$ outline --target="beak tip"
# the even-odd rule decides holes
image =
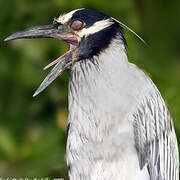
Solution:
[[[33,95],[33,97],[37,96],[38,94],[36,91]]]
[[[38,89],[37,89],[33,95],[33,97],[35,97],[39,94],[45,89],[43,88],[42,88],[41,84]]]
[[[4,39],[4,42],[6,42],[10,40],[8,36],[7,38]]]
[[[10,41],[16,39],[13,35],[12,35],[8,36],[8,37],[4,39],[4,42]]]
[[[40,93],[39,88],[38,88],[33,95],[33,97],[35,97]]]

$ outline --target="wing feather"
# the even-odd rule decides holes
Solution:
[[[156,87],[154,87],[155,91],[145,98],[143,100],[136,111],[133,115],[134,119],[133,123],[134,129],[135,146],[138,154],[140,168],[142,169],[146,166],[148,170],[150,176],[150,180],[179,180],[179,162],[177,141],[174,129],[173,122],[171,118],[165,103]]]

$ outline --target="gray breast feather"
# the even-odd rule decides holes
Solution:
[[[140,168],[144,168],[146,164],[147,166],[150,177],[150,180],[178,180],[179,178],[178,150],[176,136],[175,134],[172,120],[165,104],[159,92],[155,86],[155,91],[143,100],[139,106],[137,110],[133,115],[134,119],[133,123],[134,131],[135,144],[138,155]]]

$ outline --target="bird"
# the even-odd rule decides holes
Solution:
[[[70,69],[68,92],[68,110],[67,133],[66,156],[69,178],[71,180],[179,180],[179,161],[177,140],[172,119],[165,102],[156,86],[147,74],[135,65],[128,61],[127,48],[127,43],[122,31],[126,26],[121,23],[117,20],[105,14],[95,10],[82,8],[73,10],[54,19],[54,24],[39,26],[15,33],[6,38],[5,41],[28,38],[53,38],[65,41],[71,45],[69,51],[45,67],[45,69],[55,65],[41,84],[33,96],[37,95],[41,92],[59,76],[65,69]]]

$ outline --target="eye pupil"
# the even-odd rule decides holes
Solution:
[[[83,22],[79,20],[76,20],[72,22],[71,26],[74,30],[78,30],[83,26]]]

